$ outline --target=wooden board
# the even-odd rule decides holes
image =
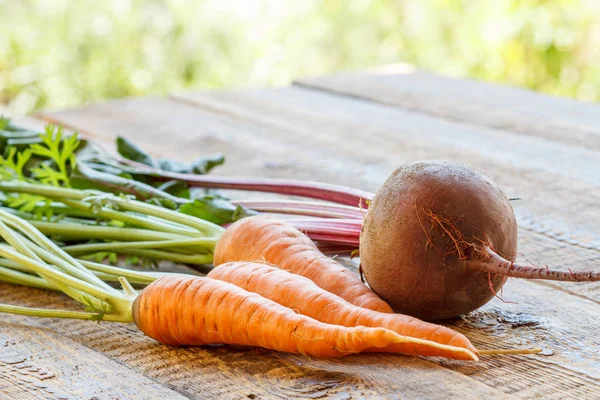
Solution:
[[[431,154],[457,156],[462,154],[449,146],[447,136],[462,131],[457,127],[445,134],[450,122],[427,117],[414,127],[414,113],[398,114],[398,110],[361,102],[359,108],[353,100],[293,88],[294,94],[262,92],[231,94],[190,95],[179,101],[193,102],[194,106],[158,99],[131,100],[103,104],[44,116],[49,119],[106,140],[118,134],[127,136],[160,154],[177,154],[183,159],[190,159],[200,152],[223,151],[229,155],[228,165],[219,173],[262,176],[284,176],[347,183],[366,189],[374,189],[397,163]],[[473,366],[452,362],[442,364],[461,373],[444,378],[461,385],[477,381],[493,390],[526,398],[553,398],[558,393],[565,398],[593,398],[600,388],[597,372],[599,346],[594,331],[598,313],[597,303],[547,286],[517,281],[507,287],[504,296],[516,305],[495,300],[481,312],[487,324],[482,325],[478,313],[457,324],[483,348],[535,344],[554,348],[555,356],[497,357]],[[340,390],[355,396],[363,390],[402,394],[408,397],[422,397],[423,386],[394,386],[405,378],[414,360],[404,357],[355,357],[346,360],[320,361],[269,353],[250,366],[247,359],[258,360],[254,350],[251,355],[242,355],[237,359],[241,369],[231,373],[231,364],[220,364],[234,387],[258,387],[271,394],[273,381],[249,382],[246,374],[253,369],[276,368],[284,372],[283,376],[298,376],[308,372],[296,370],[295,362],[315,372],[314,381],[322,384],[332,372],[352,370],[370,377],[359,390],[346,381],[326,390],[325,394],[338,394]],[[556,177],[557,172],[545,170],[547,165],[539,157],[526,167],[519,168],[490,157],[487,152],[473,154],[469,160],[478,166],[491,164],[490,170],[508,183],[511,173],[518,177],[515,189],[536,193],[527,187],[537,179],[571,181],[570,191],[579,186],[595,189],[594,183],[577,181],[574,173]],[[115,341],[98,344],[96,335],[86,330],[77,336],[86,344],[146,373],[145,365],[154,363],[148,359],[155,354],[168,372],[181,368],[180,353],[171,353],[156,344],[149,353],[148,347],[132,360],[129,355],[134,347],[127,343],[129,351],[125,356]],[[530,228],[521,233],[525,251],[563,246],[579,254],[577,246],[559,240],[541,229]],[[206,368],[206,360],[217,356],[204,349],[193,349],[194,368]],[[417,366],[425,369],[415,375],[440,373],[437,365],[427,362]],[[176,387],[191,385],[185,376],[177,375]],[[503,335],[491,335],[484,329],[491,326]],[[422,384],[437,384],[437,379],[430,375]],[[554,202],[542,202],[543,209],[554,209]],[[572,231],[565,231],[568,241],[578,237]],[[237,357],[224,349],[218,357]],[[585,166],[592,168],[593,154],[589,154]],[[466,394],[478,393],[481,387],[474,385]],[[471,137],[487,133],[472,128]],[[173,373],[157,372],[159,380]],[[590,247],[591,257],[598,257],[597,249]],[[538,375],[524,373],[528,368],[534,368]],[[145,338],[139,338],[143,346],[151,346]],[[558,384],[565,376],[569,377],[563,387]],[[133,338],[131,328],[122,333]],[[444,127],[439,136],[440,143],[434,133]],[[438,393],[445,399],[451,391]],[[557,253],[555,260],[565,261]],[[427,130],[431,123],[437,129]],[[398,135],[392,127],[400,127]],[[549,379],[539,379],[544,373]],[[418,136],[424,130],[425,138]]]
[[[25,318],[11,315],[2,315],[0,326],[0,399],[31,399],[114,399],[118,398],[137,399],[163,398],[174,399],[184,399],[181,395],[122,365],[97,352],[91,350],[62,334],[47,328],[40,328],[49,321],[38,320],[36,324],[27,326]],[[3,302],[22,300],[18,297],[36,295],[35,291],[6,284],[0,284],[0,297]]]
[[[529,90],[513,87],[494,85],[472,80],[450,78],[419,71],[411,66],[402,64],[384,67],[366,72],[356,72],[298,80],[298,85],[357,97],[442,117],[447,119],[492,127],[553,140],[568,144],[600,150],[600,114],[598,105],[579,102],[571,99],[547,96]]]

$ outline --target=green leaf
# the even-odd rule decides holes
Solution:
[[[140,264],[140,257],[133,255],[129,255],[126,257],[125,264],[129,266],[138,265]]]
[[[117,150],[120,155],[127,159],[134,161],[156,168],[160,168],[158,162],[135,144],[124,137],[118,136],[116,140],[117,146]]]
[[[82,296],[79,300],[79,301],[83,306],[84,310],[88,312],[96,313],[98,314],[93,317],[92,316],[92,320],[97,322],[100,323],[108,312],[109,310],[105,309],[99,310],[95,307],[91,299],[87,296]]]
[[[175,196],[185,198],[189,198],[189,186],[186,182],[178,180],[172,180],[165,182],[158,186],[157,189]]]
[[[43,183],[55,186],[63,186],[70,187],[69,172],[69,167],[73,170],[76,166],[76,158],[75,153],[80,144],[77,134],[64,138],[62,126],[47,125],[44,133],[39,136],[43,143],[35,143],[30,146],[31,154],[49,159],[54,163],[54,167],[44,162],[31,170],[34,177]]]
[[[8,126],[9,128],[10,121],[9,119],[3,116],[0,116],[0,130],[7,130]]]
[[[0,167],[3,169],[0,173],[3,178],[8,179],[12,174],[12,179],[17,178],[21,180],[25,180],[23,169],[24,167],[30,159],[32,154],[30,150],[26,150],[18,153],[16,148],[10,148],[6,157],[0,157]]]
[[[56,186],[62,186],[63,182],[66,185],[69,181],[68,177],[60,172],[55,170],[46,164],[41,164],[37,167],[31,169],[33,176],[42,183],[47,185]]]
[[[46,202],[46,199],[43,197],[35,195],[23,193],[24,194],[13,195],[9,195],[6,200],[6,205],[11,208],[19,210],[25,212],[31,212],[35,210],[41,203]]]
[[[191,172],[198,174],[206,174],[215,167],[221,165],[225,162],[225,158],[223,154],[217,153],[210,156],[204,157],[199,159],[192,163],[191,168]]]
[[[143,257],[145,258],[141,258],[141,265],[145,268],[152,270],[157,270],[159,267],[159,260],[158,260],[154,258]]]
[[[234,205],[226,199],[219,196],[208,195],[203,197],[195,199],[193,202],[181,206],[179,211],[185,214],[194,216],[220,225],[234,222],[245,217],[258,214],[256,212],[239,205],[238,206]]]
[[[175,160],[167,159],[160,159],[159,161],[160,169],[164,170],[164,171],[180,173],[185,173],[189,172],[190,169],[187,164]]]
[[[172,210],[176,210],[178,206],[179,203],[174,202],[173,200],[164,198],[153,197],[149,199],[148,198],[147,202],[164,208]]]
[[[79,257],[85,260],[91,260],[100,263],[105,262],[103,261],[108,260],[110,263],[115,264],[118,262],[118,258],[117,253],[113,252],[97,252],[95,253],[87,254]]]

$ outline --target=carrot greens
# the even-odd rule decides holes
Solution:
[[[132,142],[119,136],[116,141],[117,156],[109,153],[96,143],[80,139],[77,134],[65,135],[61,127],[48,125],[41,134],[14,126],[6,119],[0,132],[0,178],[0,206],[28,220],[68,251],[81,257],[100,261],[106,259],[113,262],[122,254],[130,263],[155,264],[159,259],[191,264],[209,264],[214,243],[222,232],[221,228],[242,218],[263,212],[301,216],[294,224],[330,251],[348,253],[359,245],[357,229],[341,230],[342,220],[353,220],[355,225],[361,223],[366,211],[362,208],[373,195],[352,189],[320,183],[271,179],[261,180],[241,178],[209,177],[204,175],[224,162],[223,154],[215,154],[199,158],[189,164],[167,159],[156,159]],[[252,190],[297,195],[329,201],[325,202],[292,200],[230,201],[214,189]],[[183,221],[201,221],[192,226]],[[175,246],[169,246],[168,240],[177,241]],[[182,241],[187,238],[201,241]]]

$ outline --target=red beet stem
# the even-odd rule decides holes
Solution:
[[[475,270],[516,278],[552,280],[557,281],[571,281],[575,282],[594,281],[600,281],[600,273],[586,271],[582,272],[562,271],[553,270],[546,267],[531,267],[514,264],[513,262],[506,260],[488,247],[485,248],[488,257],[483,257],[479,259],[469,261],[470,267]]]
[[[183,181],[194,187],[240,190],[256,191],[298,196],[333,202],[339,204],[365,208],[374,197],[372,193],[343,186],[311,181],[290,180],[286,179],[265,178],[261,179],[255,178],[229,177],[176,173],[159,170],[130,160],[119,158],[119,161],[153,173],[154,177],[161,180],[169,180],[174,179]]]
[[[362,220],[357,220],[317,219],[301,219],[297,220],[288,220],[287,222],[295,226],[297,229],[316,232],[331,233],[336,233],[346,235],[359,236],[362,223]]]
[[[305,234],[312,240],[319,243],[335,245],[342,245],[345,247],[350,247],[354,250],[358,249],[359,245],[359,236],[332,234],[326,234],[318,232],[305,231]]]
[[[311,219],[289,220],[287,222],[291,224],[299,230],[303,232],[313,240],[318,242],[340,244],[357,247],[359,246],[360,236],[360,232],[362,220],[354,219],[316,219]]]
[[[318,202],[287,200],[235,200],[231,203],[245,207],[259,212],[263,212],[283,214],[288,214],[328,218],[351,219],[356,219],[362,221],[366,213],[366,209],[342,205]]]

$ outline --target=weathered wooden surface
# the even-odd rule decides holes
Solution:
[[[416,70],[410,66],[401,64],[394,66],[388,66],[366,72],[347,73],[299,80],[297,84],[304,87],[320,89],[422,112],[452,120],[505,129],[524,134],[600,150],[600,113],[597,105],[584,103],[569,99],[547,96],[525,89],[488,84],[466,79],[454,79]]]
[[[467,93],[451,102],[451,89],[440,88],[439,97],[447,100],[444,107],[429,107],[427,97],[436,94],[434,85],[421,90],[418,83],[409,87],[420,96],[405,93],[405,76],[396,76],[398,83],[390,76],[386,85],[353,83],[353,79],[336,77],[306,82],[320,90],[301,87],[255,91],[182,94],[169,99],[130,99],[42,115],[45,119],[60,123],[109,144],[117,134],[127,136],[157,154],[189,160],[219,150],[227,155],[227,163],[216,174],[285,177],[326,181],[374,190],[398,164],[422,159],[441,158],[468,163],[494,178],[510,196],[525,198],[514,203],[520,226],[520,258],[564,268],[600,269],[600,154],[594,144],[594,114],[589,110],[585,129],[575,129],[580,120],[571,123],[576,135],[568,139],[533,127],[533,119],[543,114],[542,103],[517,116],[503,91],[488,93],[495,99],[481,98],[478,104],[496,104],[495,112],[502,111],[500,120],[487,107],[473,108]],[[378,395],[384,398],[548,398],[597,399],[600,395],[600,292],[598,284],[563,284],[510,281],[502,294],[511,304],[496,299],[482,309],[450,324],[468,335],[481,349],[537,345],[545,348],[545,356],[491,356],[474,363],[376,355],[355,356],[336,360],[318,360],[255,349],[209,348],[176,349],[156,344],[129,325],[38,319],[12,316],[1,319],[0,332],[19,337],[19,330],[34,326],[40,332],[86,348],[84,365],[94,366],[94,357],[119,364],[130,375],[133,387],[156,390],[138,379],[150,379],[163,386],[147,398],[165,397],[159,390],[171,390],[192,398],[369,398]],[[0,301],[66,307],[72,303],[61,295],[0,284]],[[73,373],[74,365],[48,357],[43,362],[60,364],[64,374]],[[0,363],[0,398],[3,393],[7,367]],[[349,96],[329,93],[327,89],[371,99],[366,101]],[[464,91],[478,100],[477,89],[475,85]],[[84,375],[80,381],[100,381],[99,377]],[[49,339],[27,345],[37,350]],[[115,392],[128,399],[126,389],[114,388]],[[418,107],[405,102],[418,97]],[[564,126],[570,119],[556,116]],[[57,390],[63,388],[63,381],[56,381]]]
[[[112,399],[116,398],[141,399],[157,398],[161,396],[170,399],[183,399],[184,397],[169,389],[101,354],[92,350],[56,331],[48,327],[48,321],[39,321],[35,324],[28,324],[25,318],[4,314],[0,323],[0,398],[20,400],[29,399]],[[0,284],[0,296],[3,302],[35,303],[39,306],[39,301],[58,297],[6,284]]]

